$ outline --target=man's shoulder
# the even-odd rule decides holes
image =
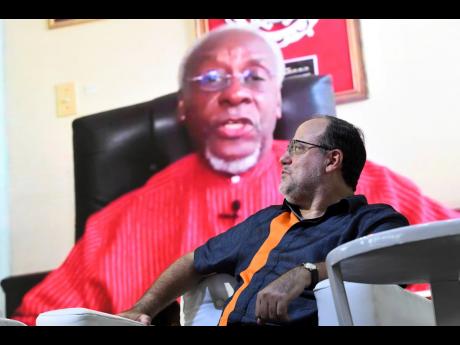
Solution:
[[[391,206],[391,205],[383,203],[370,203],[372,204],[368,204],[359,210],[362,213],[371,213],[390,214],[400,215],[402,216],[403,215]]]
[[[183,178],[190,175],[191,169],[195,169],[199,164],[199,158],[196,153],[192,153],[187,155],[172,163],[149,178],[146,185],[153,184],[157,185],[160,183],[173,183],[178,179]]]
[[[355,210],[357,214],[369,213],[373,213],[390,214],[401,215],[402,217],[402,214],[395,209],[392,205],[385,203],[367,203],[367,200],[366,202],[361,205],[361,206],[356,208],[356,210]]]
[[[362,206],[356,210],[355,215],[359,218],[366,224],[382,224],[387,223],[390,227],[396,227],[409,225],[407,218],[390,205],[383,203],[370,203]]]

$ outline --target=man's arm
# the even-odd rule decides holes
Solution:
[[[312,277],[310,271],[299,265],[285,273],[268,285],[257,294],[255,315],[258,323],[262,324],[269,320],[274,321],[289,321],[288,312],[288,306],[290,302],[301,294],[303,290],[311,285]],[[327,279],[327,270],[325,262],[314,263],[318,270],[318,281]]]
[[[124,311],[118,315],[124,317],[149,325],[152,319],[162,310],[173,301],[195,285],[204,275],[197,272],[194,267],[194,253],[190,252],[177,260],[163,272],[155,282],[131,309]]]

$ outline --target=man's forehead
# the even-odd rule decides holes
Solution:
[[[226,63],[231,62],[243,62],[248,65],[263,65],[268,66],[273,63],[271,58],[266,54],[261,54],[256,52],[252,53],[240,47],[234,48],[226,48],[214,51],[206,51],[196,56],[196,64],[199,65],[207,63],[218,62]]]
[[[192,59],[194,65],[199,65],[206,62],[221,62],[238,61],[248,63],[268,65],[270,66],[275,63],[275,57],[273,52],[266,42],[259,37],[249,33],[226,33],[228,34],[215,37],[203,44],[203,46],[197,49],[193,55]]]
[[[296,139],[309,141],[308,140],[316,139],[322,136],[327,126],[329,121],[325,118],[314,118],[303,123],[299,126],[296,132],[294,138]]]

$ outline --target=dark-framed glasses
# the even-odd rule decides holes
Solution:
[[[200,75],[186,79],[189,81],[197,83],[201,90],[211,92],[221,91],[230,86],[234,78],[238,78],[240,83],[246,87],[255,90],[263,90],[267,84],[267,83],[273,76],[266,69],[259,67],[255,68],[249,68],[240,73],[231,74],[222,69],[212,69],[207,71]]]
[[[290,156],[302,154],[306,152],[310,149],[316,147],[316,148],[320,148],[326,150],[332,150],[332,148],[322,145],[320,145],[296,139],[293,139],[289,142],[287,150]]]

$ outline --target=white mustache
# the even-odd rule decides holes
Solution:
[[[223,115],[221,116],[217,116],[215,119],[211,120],[210,124],[209,129],[215,129],[221,126],[231,123],[240,123],[250,125],[255,128],[256,131],[260,131],[261,127],[261,124],[259,119],[254,120],[248,117],[242,116],[233,116]]]

